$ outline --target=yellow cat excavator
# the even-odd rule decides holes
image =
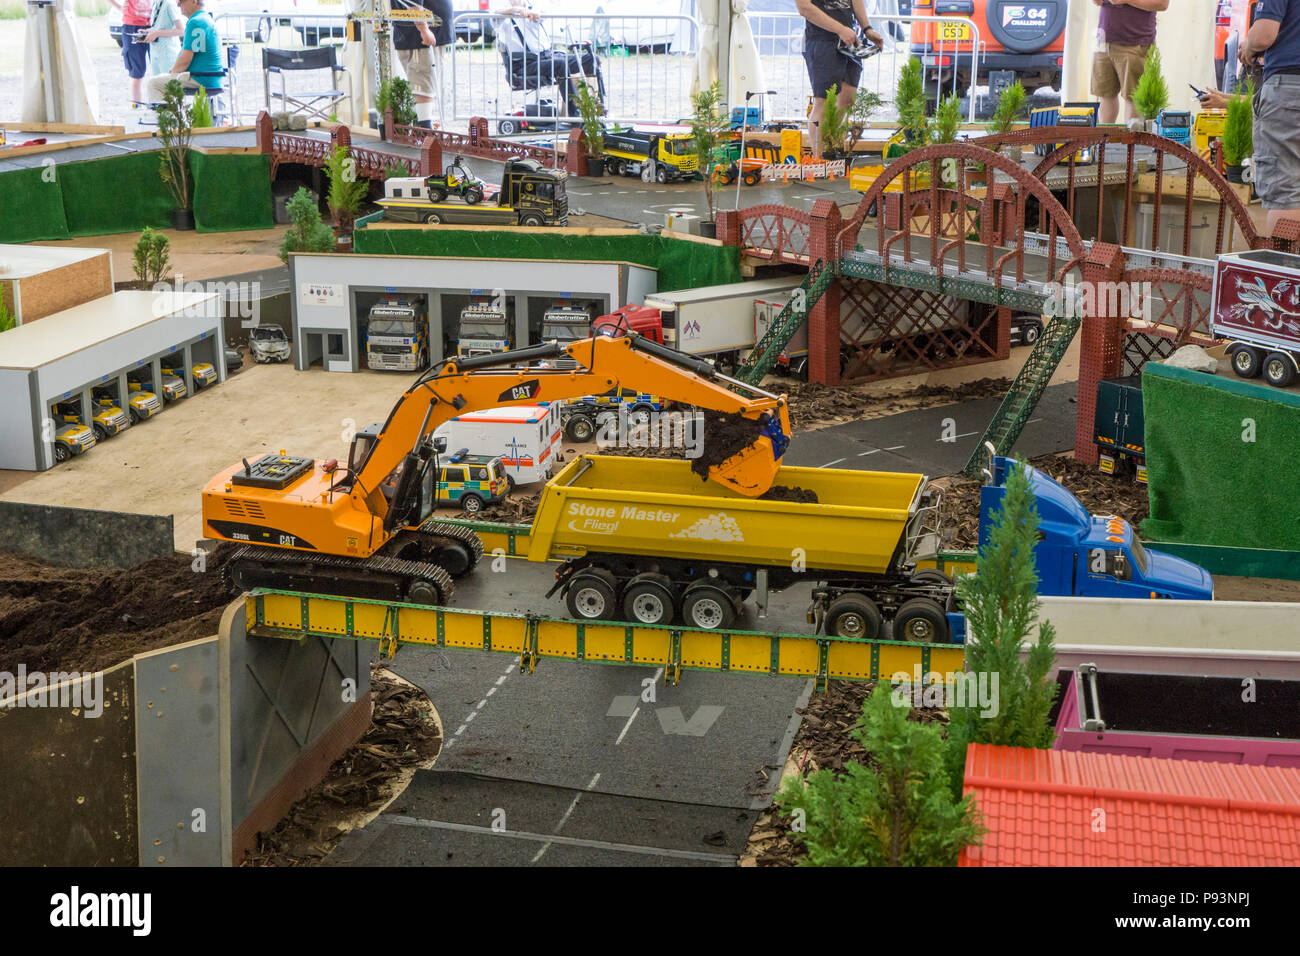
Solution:
[[[753,441],[708,468],[707,478],[752,498],[770,489],[790,438],[787,399],[719,375],[711,364],[634,334],[621,337],[598,336],[561,345],[557,341],[502,353],[449,360],[429,370],[400,397],[383,426],[361,430],[353,440],[348,462],[269,454],[231,466],[210,480],[203,492],[204,535],[215,539],[247,543],[223,563],[224,580],[236,593],[260,587],[425,604],[445,604],[452,594],[452,577],[470,572],[482,554],[481,542],[471,530],[429,517],[436,503],[437,452],[431,434],[442,422],[469,410],[574,398],[627,387],[732,416],[753,422]],[[548,367],[547,360],[565,357],[577,361],[577,369]],[[710,450],[706,434],[705,461],[717,456],[718,446]],[[746,390],[747,398],[727,386]]]

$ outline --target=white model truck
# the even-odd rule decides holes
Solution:
[[[799,284],[798,276],[774,278],[653,294],[645,299],[644,306],[658,310],[661,318],[664,344],[692,355],[711,359],[722,372],[734,368],[756,344],[756,303],[763,302],[762,312],[770,322],[770,303],[788,296]],[[807,348],[805,331],[802,347],[805,356]]]

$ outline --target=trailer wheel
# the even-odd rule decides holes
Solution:
[[[69,452],[63,445],[55,443],[54,448],[54,455],[56,463],[64,463],[69,457]]]
[[[720,588],[710,584],[698,583],[690,586],[685,593],[682,608],[683,619],[688,625],[704,629],[717,630],[728,630],[734,625],[736,618],[736,610],[732,597]]]
[[[1041,328],[1040,324],[1030,323],[1025,325],[1022,335],[1022,340],[1023,344],[1030,346],[1034,345],[1039,337]]]
[[[615,590],[612,581],[612,576],[606,572],[602,573],[598,570],[588,570],[577,574],[571,581],[565,595],[567,608],[572,617],[584,620],[613,620],[616,603]]]
[[[875,603],[863,594],[843,594],[831,602],[826,615],[825,630],[828,635],[867,640],[875,640],[880,632],[882,621],[881,613]]]
[[[442,216],[436,212],[431,212],[425,215],[424,222],[427,224],[441,224],[443,220]]]
[[[947,642],[950,637],[947,620],[941,607],[934,601],[928,598],[914,598],[905,602],[899,609],[893,620],[893,639],[921,643],[938,643]]]
[[[438,605],[443,603],[444,597],[442,590],[436,583],[425,579],[419,579],[412,582],[407,589],[406,598],[407,603],[427,605]]]
[[[483,508],[483,499],[475,494],[463,494],[459,500],[462,509],[468,514],[476,514]]]
[[[1249,346],[1240,346],[1231,354],[1231,361],[1234,372],[1238,377],[1251,379],[1259,376],[1262,368],[1262,354],[1256,349]]]
[[[518,131],[515,120],[506,119],[498,122],[498,133],[501,135],[512,135]]]
[[[1270,385],[1281,388],[1289,386],[1296,379],[1296,368],[1293,359],[1284,352],[1271,352],[1265,359],[1263,363],[1263,375]]]
[[[571,441],[578,443],[590,441],[595,434],[595,424],[587,414],[574,414],[565,425],[565,436]]]
[[[627,619],[635,623],[651,625],[665,625],[671,623],[675,613],[675,603],[670,580],[663,575],[646,573],[634,577],[626,589],[623,601],[623,610]]]

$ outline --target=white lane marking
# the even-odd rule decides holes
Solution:
[[[557,835],[569,818],[584,792],[590,792],[601,777],[601,773],[597,771],[583,792],[577,793],[553,831]],[[552,843],[548,841],[538,851],[532,859],[532,863],[538,862]]]
[[[840,458],[817,467],[822,468],[827,468],[846,460],[845,458]]]
[[[445,750],[453,746],[458,739],[464,734],[470,724],[482,711],[488,700],[518,667],[519,659],[514,659],[506,671],[496,679],[494,683],[487,691],[484,698],[480,699],[450,739],[444,742],[443,750]]]
[[[733,854],[713,853],[673,849],[542,834],[520,831],[496,831],[488,827],[422,819],[405,816],[396,815],[387,818],[392,825],[402,825],[486,835],[494,837],[549,842],[564,845],[600,849],[685,860],[734,863],[738,858]]]
[[[939,442],[950,442],[956,439],[964,437],[968,437],[972,435],[979,434],[979,432],[972,431],[972,432],[958,434],[949,438],[942,437],[935,440]]]
[[[869,451],[863,452],[858,454],[858,457],[862,457],[877,453],[882,449],[877,448]]]
[[[616,741],[616,746],[620,745],[625,737],[640,711],[639,705],[629,717],[618,737]],[[657,683],[663,672],[663,668],[659,668],[655,672],[651,682]]]

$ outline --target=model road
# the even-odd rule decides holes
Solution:
[[[518,657],[455,650],[403,648],[391,668],[426,691],[443,721],[444,747],[433,770],[420,772],[387,812],[343,841],[329,859],[337,865],[731,865],[739,857],[758,811],[768,805],[813,682],[803,679],[687,671],[677,686],[665,686],[658,668],[542,660],[532,676],[518,674]],[[998,399],[983,399],[796,434],[786,458],[793,465],[921,472],[936,477],[959,472],[998,405]],[[543,597],[554,581],[554,565],[509,558],[499,572],[488,561],[457,583],[455,606],[567,616],[561,599]],[[1049,388],[1015,449],[1028,457],[1066,448],[1073,442],[1073,385]],[[740,628],[802,632],[809,584],[774,594],[766,621],[747,603]]]
[[[915,472],[937,478],[961,472],[1001,402],[1001,398],[986,398],[838,425],[794,435],[784,461],[791,465],[862,470]],[[1071,449],[1074,443],[1076,382],[1048,387],[1011,452],[1027,459]]]

